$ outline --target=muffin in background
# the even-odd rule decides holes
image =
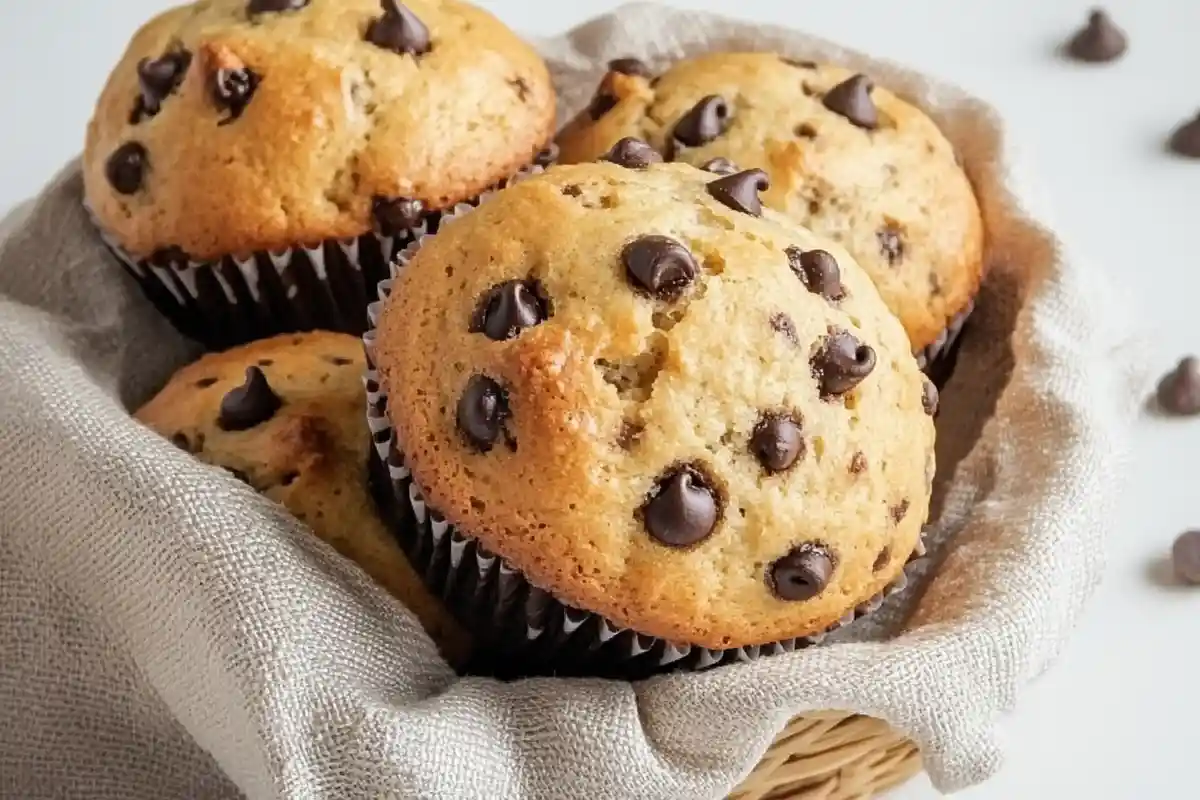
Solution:
[[[803,647],[877,605],[919,549],[933,474],[936,391],[917,366],[901,325],[883,303],[868,276],[843,249],[761,207],[762,171],[721,176],[662,160],[646,143],[623,139],[603,163],[555,167],[503,191],[405,252],[368,333],[368,420],[378,446],[374,468],[391,480],[382,505],[415,565],[470,630],[498,672],[637,676],[679,667],[704,667]]]
[[[82,162],[86,203],[103,236],[158,308],[184,333],[215,350],[282,332],[317,329],[362,333],[364,309],[394,254],[418,234],[434,229],[443,213],[537,167],[554,133],[555,100],[548,72],[537,53],[489,13],[459,0],[207,0],[164,12],[139,29],[108,79],[90,123]]]
[[[368,432],[362,418],[364,364],[361,341],[349,335],[318,332],[281,336],[207,356],[177,372],[159,394],[137,411],[135,417],[171,442],[209,464],[222,467],[268,497],[280,503],[341,554],[354,562],[412,611],[451,664],[461,665],[468,655],[469,638],[427,590],[378,516],[367,483]]]
[[[927,115],[864,76],[839,67],[762,53],[716,53],[674,63],[657,77],[648,66],[628,59],[614,62],[589,105],[559,135],[562,163],[595,160],[625,136],[644,138],[664,157],[717,171],[756,168],[766,171],[771,185],[762,195],[763,203],[819,234],[844,246],[873,279],[888,306],[899,317],[921,362],[932,362],[950,349],[973,305],[984,271],[984,234],[979,204],[950,144]]]

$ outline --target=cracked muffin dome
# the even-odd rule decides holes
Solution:
[[[368,486],[367,467],[368,433],[362,416],[364,359],[360,339],[346,335],[320,332],[277,337],[204,357],[178,371],[158,394],[134,415],[154,431],[205,462],[223,468],[264,495],[280,503],[341,554],[350,559],[412,611],[451,663],[464,661],[469,643],[465,633],[424,587],[385,525],[377,516]]]
[[[200,261],[359,236],[374,229],[388,235],[419,225],[422,219],[474,196],[526,167],[553,136],[554,97],[546,67],[534,51],[486,11],[455,0],[206,0],[164,12],[139,29],[104,89],[88,129],[83,168],[87,201],[103,230],[124,250],[138,259],[164,250]]]
[[[903,332],[868,278],[843,249],[761,208],[757,194],[767,186],[761,171],[720,176],[682,164],[663,164],[645,143],[623,140],[603,163],[558,167],[509,187],[423,242],[396,279],[369,343],[396,440],[428,507],[560,601],[646,635],[712,649],[762,644],[823,632],[896,579],[916,546],[927,514],[933,466],[935,390],[919,371]]]
[[[763,203],[846,248],[872,278],[886,303],[903,323],[915,351],[933,357],[970,310],[983,274],[983,228],[978,202],[950,144],[927,115],[866,77],[840,67],[784,58],[773,54],[717,53],[675,63],[656,78],[647,66],[630,58],[613,62],[590,104],[558,136],[563,163],[594,160],[627,135],[645,139],[670,160],[727,168],[761,168],[769,175],[771,187],[763,193]]]

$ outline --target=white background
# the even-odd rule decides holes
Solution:
[[[1082,67],[1057,60],[1053,49],[1086,15],[1087,5],[1073,0],[868,0],[801,3],[795,0],[675,3],[803,29],[958,83],[998,107],[1022,151],[1022,172],[1033,174],[1049,199],[1050,223],[1101,279],[1115,281],[1147,322],[1159,345],[1155,366],[1165,367],[1184,351],[1200,349],[1200,161],[1188,162],[1163,154],[1163,139],[1179,120],[1200,110],[1200,3],[1195,0],[1121,0],[1107,6],[1131,35],[1130,53],[1114,66]],[[1109,576],[1060,664],[1027,692],[1002,726],[1008,757],[1004,771],[988,784],[957,795],[974,800],[1062,798],[1149,798],[1197,796],[1200,710],[1200,588],[1190,591],[1161,585],[1161,560],[1178,530],[1200,523],[1200,487],[1193,485],[1193,453],[1200,450],[1200,423],[1139,421],[1132,473],[1115,491],[1124,497],[1115,537],[1109,546]],[[80,148],[92,103],[134,29],[169,0],[0,0],[0,210],[30,194]],[[552,34],[616,5],[599,1],[521,2],[482,2],[523,33]],[[922,777],[897,794],[905,800],[937,796]]]

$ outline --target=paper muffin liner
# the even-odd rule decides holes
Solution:
[[[532,164],[475,197],[457,204],[452,210],[429,212],[417,226],[393,237],[371,232],[347,239],[326,240],[314,245],[300,245],[275,252],[259,251],[244,257],[226,256],[216,260],[197,261],[169,248],[144,259],[131,255],[103,228],[89,207],[88,213],[105,243],[140,286],[148,299],[184,334],[214,351],[283,333],[313,330],[332,330],[360,336],[366,329],[366,306],[374,299],[377,285],[389,276],[389,265],[405,247],[436,230],[444,218],[479,205],[485,199],[517,178],[541,172],[552,160],[553,150],[547,150]]]
[[[939,388],[948,380],[953,369],[963,332],[975,307],[975,300],[973,297],[964,309],[951,318],[946,327],[935,340],[914,354],[919,366]]]
[[[828,628],[814,634],[757,645],[722,649],[672,642],[623,627],[601,615],[565,603],[529,581],[518,568],[499,555],[492,553],[429,506],[406,464],[404,452],[387,414],[387,400],[376,370],[374,329],[384,300],[391,293],[391,278],[379,284],[379,300],[368,307],[369,328],[363,336],[367,363],[365,379],[367,419],[373,445],[369,458],[370,489],[385,520],[428,587],[477,639],[476,660],[469,671],[507,678],[552,674],[637,679],[672,670],[699,670],[793,651],[821,643],[827,635],[878,609],[889,596],[903,590],[908,584],[907,566],[883,591],[855,607]],[[401,273],[426,237],[420,237],[402,250],[391,267],[393,278]],[[909,559],[909,564],[926,554],[922,535]],[[452,217],[468,209],[454,209]]]

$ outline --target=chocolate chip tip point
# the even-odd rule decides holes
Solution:
[[[667,643],[711,653],[775,651],[843,623],[901,579],[928,512],[934,405],[904,333],[865,273],[841,247],[794,225],[749,198],[766,190],[752,174],[737,181],[736,203],[712,191],[715,173],[633,157],[558,168],[523,181],[405,251],[366,340],[373,365],[367,405],[380,465],[392,479],[393,526],[480,633],[497,622],[498,585],[520,575],[540,610],[516,609],[505,625],[542,643],[547,603],[560,610],[557,625],[610,637],[623,630],[660,654]],[[513,285],[531,287],[502,311],[498,297],[515,297]]]

